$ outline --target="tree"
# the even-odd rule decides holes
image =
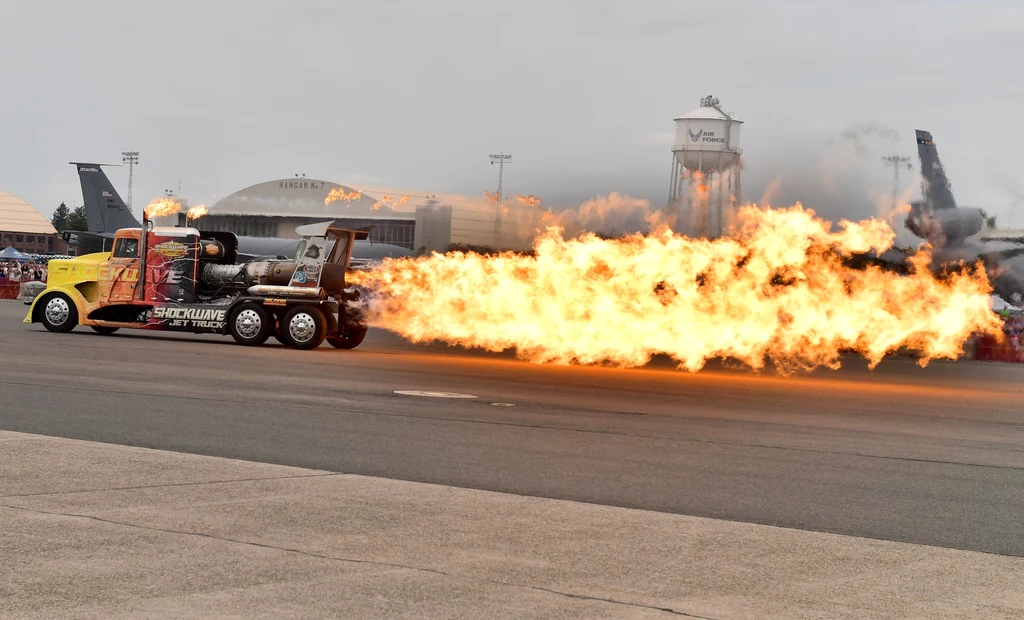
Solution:
[[[88,231],[88,225],[84,206],[79,206],[68,216],[66,224],[66,230],[75,231]]]
[[[67,229],[67,222],[70,215],[70,210],[63,201],[55,210],[51,219],[51,223],[55,229],[59,232]]]

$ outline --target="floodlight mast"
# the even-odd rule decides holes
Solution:
[[[882,157],[882,160],[894,168],[894,180],[892,200],[893,200],[893,209],[899,208],[898,201],[899,175],[900,168],[905,164],[908,170],[912,168],[910,162],[912,157],[906,156],[891,155]]]
[[[130,213],[132,208],[133,180],[133,176],[134,166],[138,164],[139,160],[139,151],[127,151],[122,152],[123,162],[129,164],[129,182],[127,198],[127,206]]]
[[[501,153],[490,155],[491,165],[495,163],[499,163],[499,175],[497,191],[497,206],[495,218],[495,242],[496,246],[500,244],[501,224],[503,205],[502,184],[503,186],[503,168],[505,163],[510,163],[511,159],[511,155]]]

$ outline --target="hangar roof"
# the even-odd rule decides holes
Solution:
[[[210,207],[209,215],[253,215],[338,218],[342,217],[387,219],[392,218],[409,219],[414,212],[414,205],[393,206],[379,197],[366,194],[356,188],[322,180],[305,178],[289,178],[260,183],[240,190],[218,201]]]
[[[0,231],[42,234],[53,234],[57,232],[47,218],[35,208],[23,200],[9,193],[0,190]]]

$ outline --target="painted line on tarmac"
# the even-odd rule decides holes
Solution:
[[[399,395],[423,397],[438,398],[461,399],[477,399],[479,396],[449,392],[423,391],[417,391],[395,390],[394,393]]]

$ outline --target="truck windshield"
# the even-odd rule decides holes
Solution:
[[[138,239],[130,238],[122,238],[117,240],[112,257],[119,258],[138,258],[138,247],[139,243]]]

